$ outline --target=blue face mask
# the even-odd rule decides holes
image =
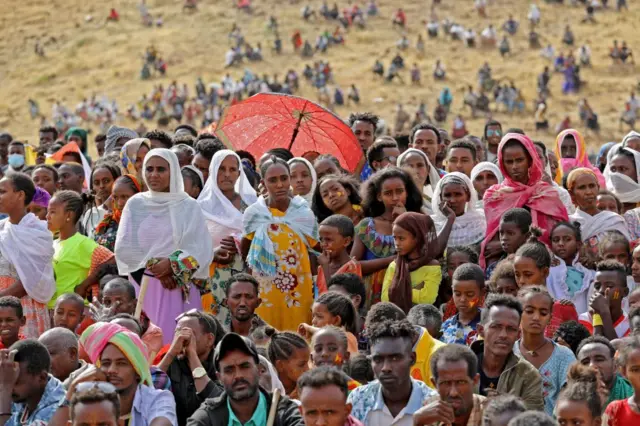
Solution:
[[[8,163],[13,169],[22,167],[25,163],[25,156],[22,154],[11,154],[9,155],[8,156]]]

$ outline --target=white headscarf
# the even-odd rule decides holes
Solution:
[[[476,177],[481,173],[485,171],[488,171],[494,174],[500,184],[504,179],[504,178],[499,168],[495,163],[484,161],[477,164],[472,170],[470,179],[472,183],[474,182]],[[483,199],[478,199],[476,206],[477,209],[483,209]]]
[[[625,136],[622,141],[622,145],[623,147],[627,147],[627,144],[629,140],[637,138],[640,138],[640,133],[637,132],[632,130],[626,135]]]
[[[432,197],[436,187],[440,179],[437,169],[431,164],[427,155],[422,151],[414,148],[410,148],[405,151],[397,158],[397,163],[395,164],[399,167],[402,167],[402,163],[409,154],[413,153],[417,153],[423,156],[429,169],[429,186],[425,185],[423,189],[423,193],[429,197]]]
[[[213,248],[202,212],[196,200],[192,199],[184,190],[184,186],[177,156],[167,148],[152,149],[145,158],[143,168],[145,170],[150,159],[156,157],[164,159],[169,164],[170,182],[169,192],[157,192],[152,190],[134,195],[127,203],[123,211],[116,239],[115,252],[119,273],[125,275],[146,267],[147,261],[152,258],[166,258],[179,249],[186,254],[193,256],[199,264],[199,268],[194,278],[207,278],[209,274],[209,267],[213,257]],[[172,239],[162,238],[163,232],[157,234],[153,229],[169,229]],[[149,186],[145,175],[145,183]]]
[[[47,228],[46,222],[39,220],[33,213],[28,213],[21,220],[19,224],[12,224],[8,217],[0,222],[0,251],[3,257],[12,264],[28,296],[40,303],[48,303],[54,294],[56,289],[52,260],[54,254],[52,233]]]
[[[623,203],[635,203],[640,202],[640,174],[640,153],[627,147],[623,147],[623,143],[613,145],[607,156],[607,165],[603,174],[605,178],[607,189],[614,193]],[[636,178],[638,182],[623,174],[613,172],[610,170],[612,159],[623,149],[633,155],[637,174]]]
[[[282,383],[275,368],[267,358],[261,355],[258,355],[261,363],[264,363],[269,371],[271,379],[271,389],[268,389],[272,392],[275,392],[275,390],[279,390],[283,395],[287,393],[286,392]]]
[[[448,246],[453,246],[466,245],[478,243],[484,239],[486,232],[486,221],[483,209],[479,211],[476,207],[478,199],[477,193],[470,179],[465,174],[458,172],[447,173],[439,182],[435,190],[432,204],[434,213],[432,217],[439,233],[443,229],[447,222],[447,218],[444,213],[440,210],[441,194],[444,186],[449,183],[461,183],[465,185],[469,191],[470,197],[465,209],[465,213],[461,216],[456,217],[448,241]]]
[[[217,223],[238,233],[242,233],[243,213],[235,207],[232,203],[222,192],[219,188],[217,182],[217,178],[221,164],[227,157],[232,156],[237,159],[239,168],[240,175],[235,184],[234,188],[241,198],[244,203],[248,206],[257,201],[257,196],[255,191],[245,174],[240,157],[234,152],[230,150],[220,150],[214,155],[211,161],[209,169],[209,178],[206,183],[203,190],[198,198],[198,202],[206,219]]]
[[[306,195],[299,195],[303,198],[308,202],[309,206],[311,206],[313,197],[317,184],[317,174],[312,164],[307,160],[301,157],[295,157],[288,161],[288,165],[291,167],[294,163],[299,162],[304,164],[308,168],[312,178],[312,182],[311,189]]]

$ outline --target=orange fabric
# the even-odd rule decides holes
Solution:
[[[50,328],[51,328],[51,320],[47,304],[40,303],[33,299],[27,295],[20,298],[24,316],[26,319],[26,323],[20,330],[21,333],[28,338],[38,339],[40,335]],[[15,283],[16,279],[10,276],[0,276],[0,291],[5,290]]]
[[[353,259],[351,259],[341,267],[335,274],[351,273],[355,274],[362,278],[362,271],[361,266],[359,262]],[[319,267],[317,275],[316,284],[318,291],[319,295],[326,293],[328,290],[326,277],[324,275],[323,267]]]

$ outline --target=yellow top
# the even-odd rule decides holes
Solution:
[[[413,304],[433,304],[437,298],[439,286],[442,279],[442,274],[440,265],[426,265],[410,273],[412,288],[412,300]],[[389,266],[385,273],[382,290],[382,301],[389,301],[388,292],[396,270],[396,263],[394,260]]]
[[[432,379],[430,360],[435,351],[446,344],[432,337],[426,329],[416,326],[417,331],[421,334],[414,348],[416,355],[416,361],[411,370],[411,375],[414,379],[422,381],[430,387],[435,389]]]

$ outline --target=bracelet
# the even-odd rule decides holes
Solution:
[[[603,326],[603,322],[601,316],[598,314],[594,314],[592,318],[592,323],[593,327],[599,326]]]

